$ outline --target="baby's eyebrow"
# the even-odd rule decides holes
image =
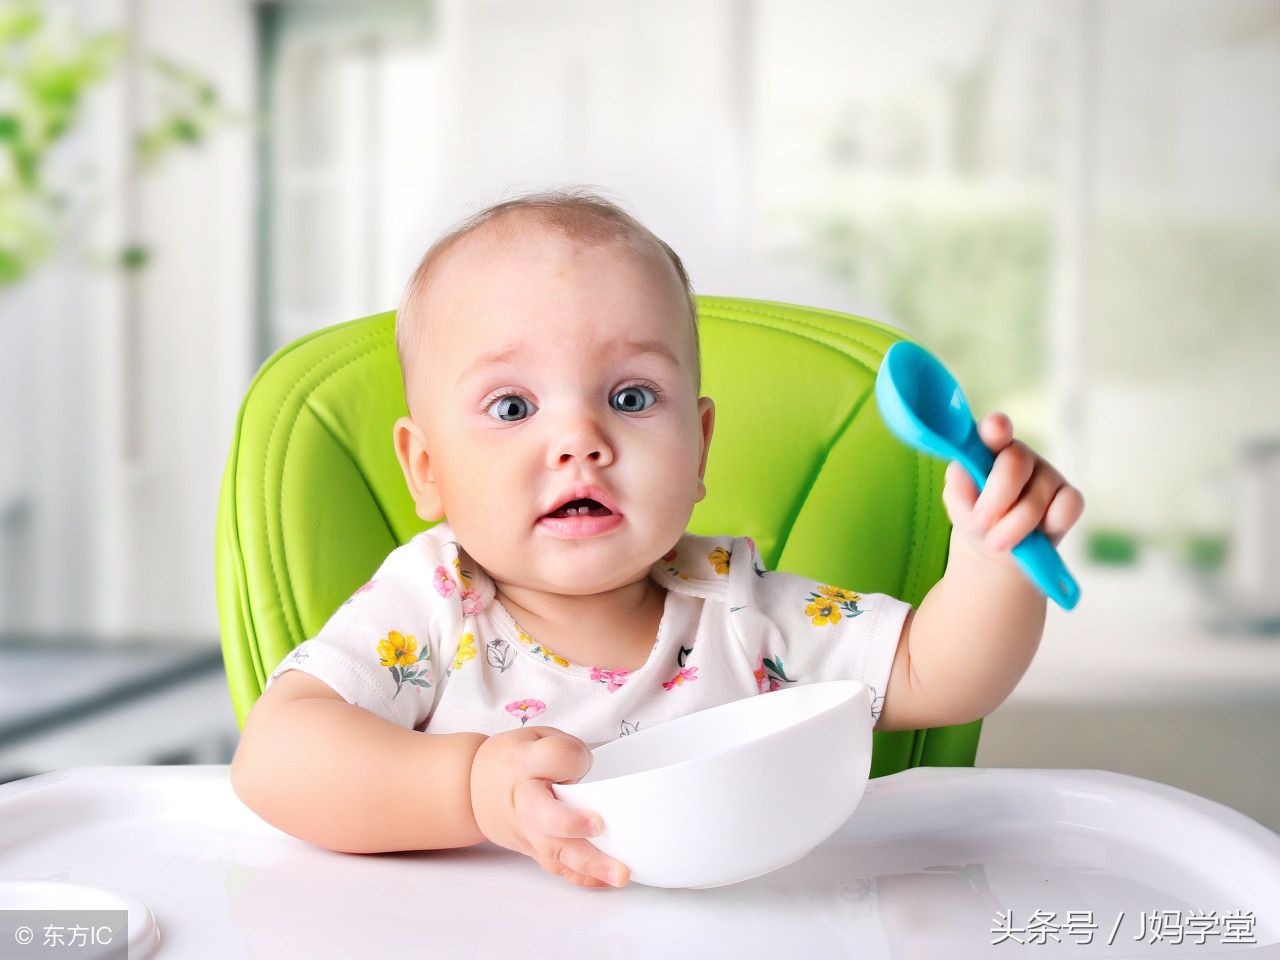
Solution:
[[[481,355],[461,373],[455,382],[455,387],[485,368],[513,364],[518,360],[522,352],[521,346],[514,346]],[[641,356],[655,356],[678,368],[680,364],[679,359],[670,345],[660,340],[642,340],[640,341],[627,341],[619,352],[626,358]]]
[[[521,352],[519,348],[514,347],[508,349],[484,354],[478,358],[461,373],[455,382],[455,386],[487,367],[511,364],[517,359]]]
[[[679,367],[679,360],[674,350],[666,342],[659,340],[645,340],[643,341],[631,341],[626,344],[625,354],[627,357],[653,355],[665,360],[675,367]]]

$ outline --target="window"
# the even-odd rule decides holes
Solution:
[[[263,69],[263,112],[267,119],[263,151],[262,268],[260,299],[260,344],[264,356],[287,342],[326,325],[393,308],[408,270],[396,252],[396,239],[413,226],[435,184],[432,137],[438,65],[434,52],[432,10],[426,2],[352,2],[348,3],[278,3],[262,6],[259,16]]]

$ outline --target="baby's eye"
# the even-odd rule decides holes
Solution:
[[[641,386],[633,385],[622,389],[611,398],[611,406],[620,412],[629,413],[641,412],[656,403],[656,395],[651,389]]]
[[[525,398],[518,395],[507,395],[499,398],[490,405],[487,411],[489,415],[507,422],[521,421],[531,415],[536,409],[532,403]]]

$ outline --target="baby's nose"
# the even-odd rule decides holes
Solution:
[[[612,460],[612,451],[602,437],[597,437],[594,442],[574,442],[562,444],[557,460],[561,464],[566,464],[575,460],[592,462],[601,466],[608,465]]]
[[[597,461],[601,460],[601,451],[597,450],[593,450],[585,455],[582,459]],[[559,462],[566,463],[574,459],[575,455],[567,452],[560,453]]]
[[[563,465],[575,461],[590,462],[598,466],[606,466],[613,461],[613,453],[607,439],[597,423],[591,417],[579,417],[567,422],[558,443],[553,448],[553,458],[556,464]]]

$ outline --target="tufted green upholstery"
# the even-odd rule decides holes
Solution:
[[[881,423],[872,392],[882,353],[902,334],[888,326],[836,313],[760,301],[704,297],[699,300],[705,393],[717,401],[717,421],[706,479],[709,496],[695,510],[691,527],[696,533],[753,535],[767,565],[869,592],[887,592],[917,604],[944,568],[950,527],[940,499],[943,466],[898,444]],[[283,348],[261,368],[243,402],[223,482],[217,529],[217,586],[223,650],[232,696],[241,724],[276,664],[297,644],[316,633],[339,604],[367,579],[390,551],[423,528],[405,487],[391,444],[392,423],[406,412],[393,339],[394,314],[387,313],[318,331]],[[921,764],[972,765],[981,721],[960,727],[875,735],[874,776]]]

